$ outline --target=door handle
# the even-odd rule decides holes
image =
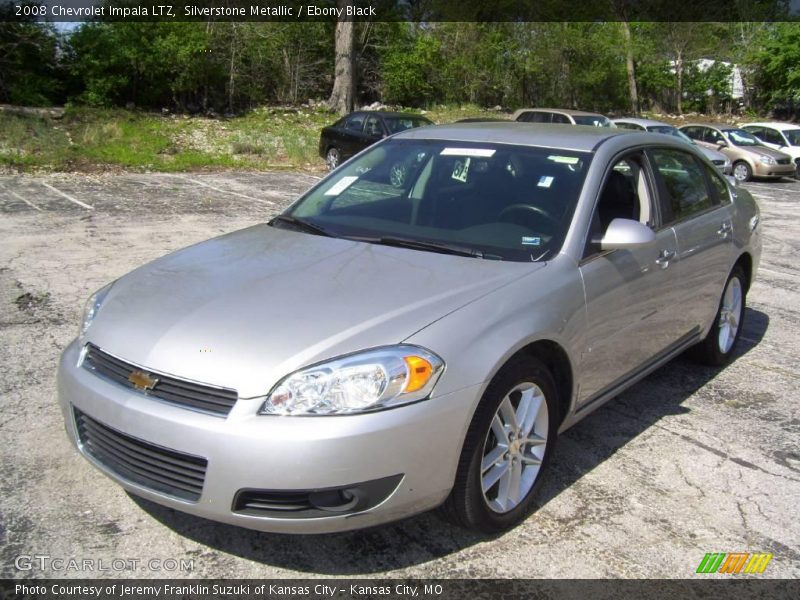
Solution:
[[[726,222],[720,226],[716,233],[722,237],[727,237],[728,234],[732,231],[732,227],[730,223]]]
[[[659,254],[655,261],[659,265],[664,269],[668,268],[670,262],[676,255],[675,251],[663,249]]]

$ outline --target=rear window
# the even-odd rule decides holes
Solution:
[[[599,115],[573,115],[573,118],[576,124],[581,125],[586,125],[600,127],[612,127],[611,121],[606,117]]]
[[[427,126],[433,123],[427,119],[420,117],[385,117],[384,121],[386,125],[391,133],[397,133],[409,129]]]

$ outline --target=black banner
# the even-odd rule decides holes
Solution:
[[[560,600],[700,600],[795,599],[800,597],[800,581],[762,579],[758,576],[712,580],[707,575],[688,580],[468,580],[316,579],[256,580],[122,580],[105,579],[85,580],[0,580],[0,596],[5,600],[89,600],[93,599],[148,600],[220,599],[233,600],[293,599],[334,600],[400,599],[441,600],[491,599]]]
[[[188,21],[268,21],[286,22],[351,20],[432,22],[438,21],[522,22],[569,21],[659,21],[682,22],[715,21],[721,22],[794,20],[800,16],[800,4],[787,0],[699,0],[689,3],[677,3],[672,0],[599,0],[594,2],[558,0],[353,0],[346,2],[331,0],[0,0],[0,21],[38,21],[61,22],[94,20],[105,21],[167,22]]]

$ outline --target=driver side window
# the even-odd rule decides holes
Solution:
[[[654,228],[654,223],[651,200],[652,196],[644,168],[644,156],[640,153],[633,153],[617,161],[608,172],[596,204],[592,219],[584,253],[584,259],[600,253],[599,243],[611,222],[616,218],[633,219]]]

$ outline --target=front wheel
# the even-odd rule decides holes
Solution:
[[[725,286],[714,322],[707,336],[703,341],[693,348],[693,356],[703,363],[714,366],[721,366],[727,364],[730,360],[741,334],[745,312],[746,300],[745,276],[743,270],[737,266],[732,272]]]
[[[541,362],[533,358],[521,357],[512,361],[501,370],[486,390],[470,425],[460,459],[454,487],[443,508],[445,515],[457,524],[486,533],[496,533],[510,528],[523,520],[532,507],[535,494],[551,455],[557,432],[557,409],[556,388],[551,374]]]
[[[733,174],[736,180],[740,182],[746,182],[752,180],[752,169],[745,161],[739,161],[733,164]]]

